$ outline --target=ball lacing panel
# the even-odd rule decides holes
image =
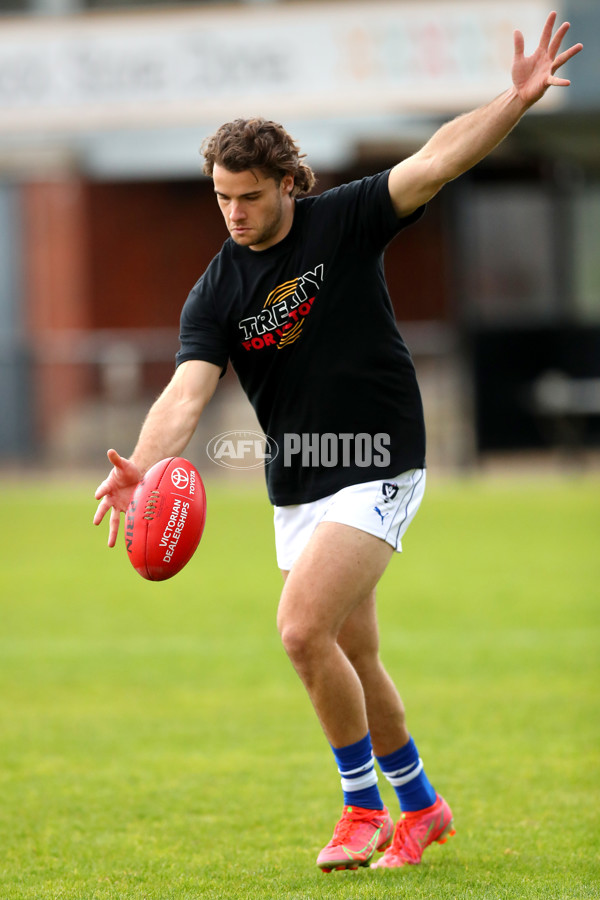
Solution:
[[[144,513],[143,518],[147,520],[153,519],[157,509],[160,492],[157,490],[153,490],[148,496]]]

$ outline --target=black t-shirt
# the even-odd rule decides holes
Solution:
[[[395,215],[388,189],[388,171],[326,191],[318,196],[296,200],[292,229],[282,241],[260,252],[238,245],[229,237],[192,290],[182,310],[178,364],[188,360],[204,360],[225,368],[230,359],[264,432],[280,450],[265,468],[269,498],[274,505],[287,505],[310,502],[352,484],[390,477],[425,464],[425,433],[421,400],[412,360],[397,328],[383,270],[383,250],[399,231],[419,219],[423,208],[401,220]]]

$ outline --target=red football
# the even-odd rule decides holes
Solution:
[[[180,457],[171,457],[159,461],[148,470],[136,488],[126,513],[125,526],[125,539],[128,556],[135,570],[146,579],[156,581],[168,579],[178,573],[189,561],[197,548],[203,532],[206,515],[206,495],[202,480],[197,470],[188,460]]]

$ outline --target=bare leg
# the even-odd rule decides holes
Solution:
[[[338,643],[354,668],[362,684],[374,753],[378,756],[388,755],[406,744],[410,737],[406,724],[404,707],[400,696],[392,680],[383,666],[379,657],[379,638],[376,614],[375,591],[372,591],[366,600],[349,616],[338,637]]]
[[[377,661],[377,632],[374,609],[374,589],[393,553],[393,549],[380,539],[354,528],[336,523],[325,522],[318,526],[304,551],[287,577],[278,610],[278,625],[285,649],[308,692],[327,738],[334,747],[346,746],[363,738],[371,723],[377,727],[377,752],[387,752],[388,740],[384,735],[386,727],[394,727],[395,737],[388,739],[392,750],[406,742],[402,704],[388,676]],[[371,649],[366,653],[359,648],[361,628]],[[384,699],[377,696],[378,690],[384,690]],[[381,714],[384,720],[381,726],[376,721]]]

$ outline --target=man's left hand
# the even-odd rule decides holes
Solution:
[[[583,45],[578,43],[559,53],[560,46],[570,26],[568,22],[562,23],[553,36],[557,13],[552,11],[548,17],[542,33],[539,45],[533,54],[527,58],[524,54],[524,38],[521,31],[514,31],[514,56],[512,70],[512,78],[515,89],[525,104],[529,106],[541,98],[550,86],[570,86],[570,80],[554,76],[555,72],[569,60],[583,49]]]

